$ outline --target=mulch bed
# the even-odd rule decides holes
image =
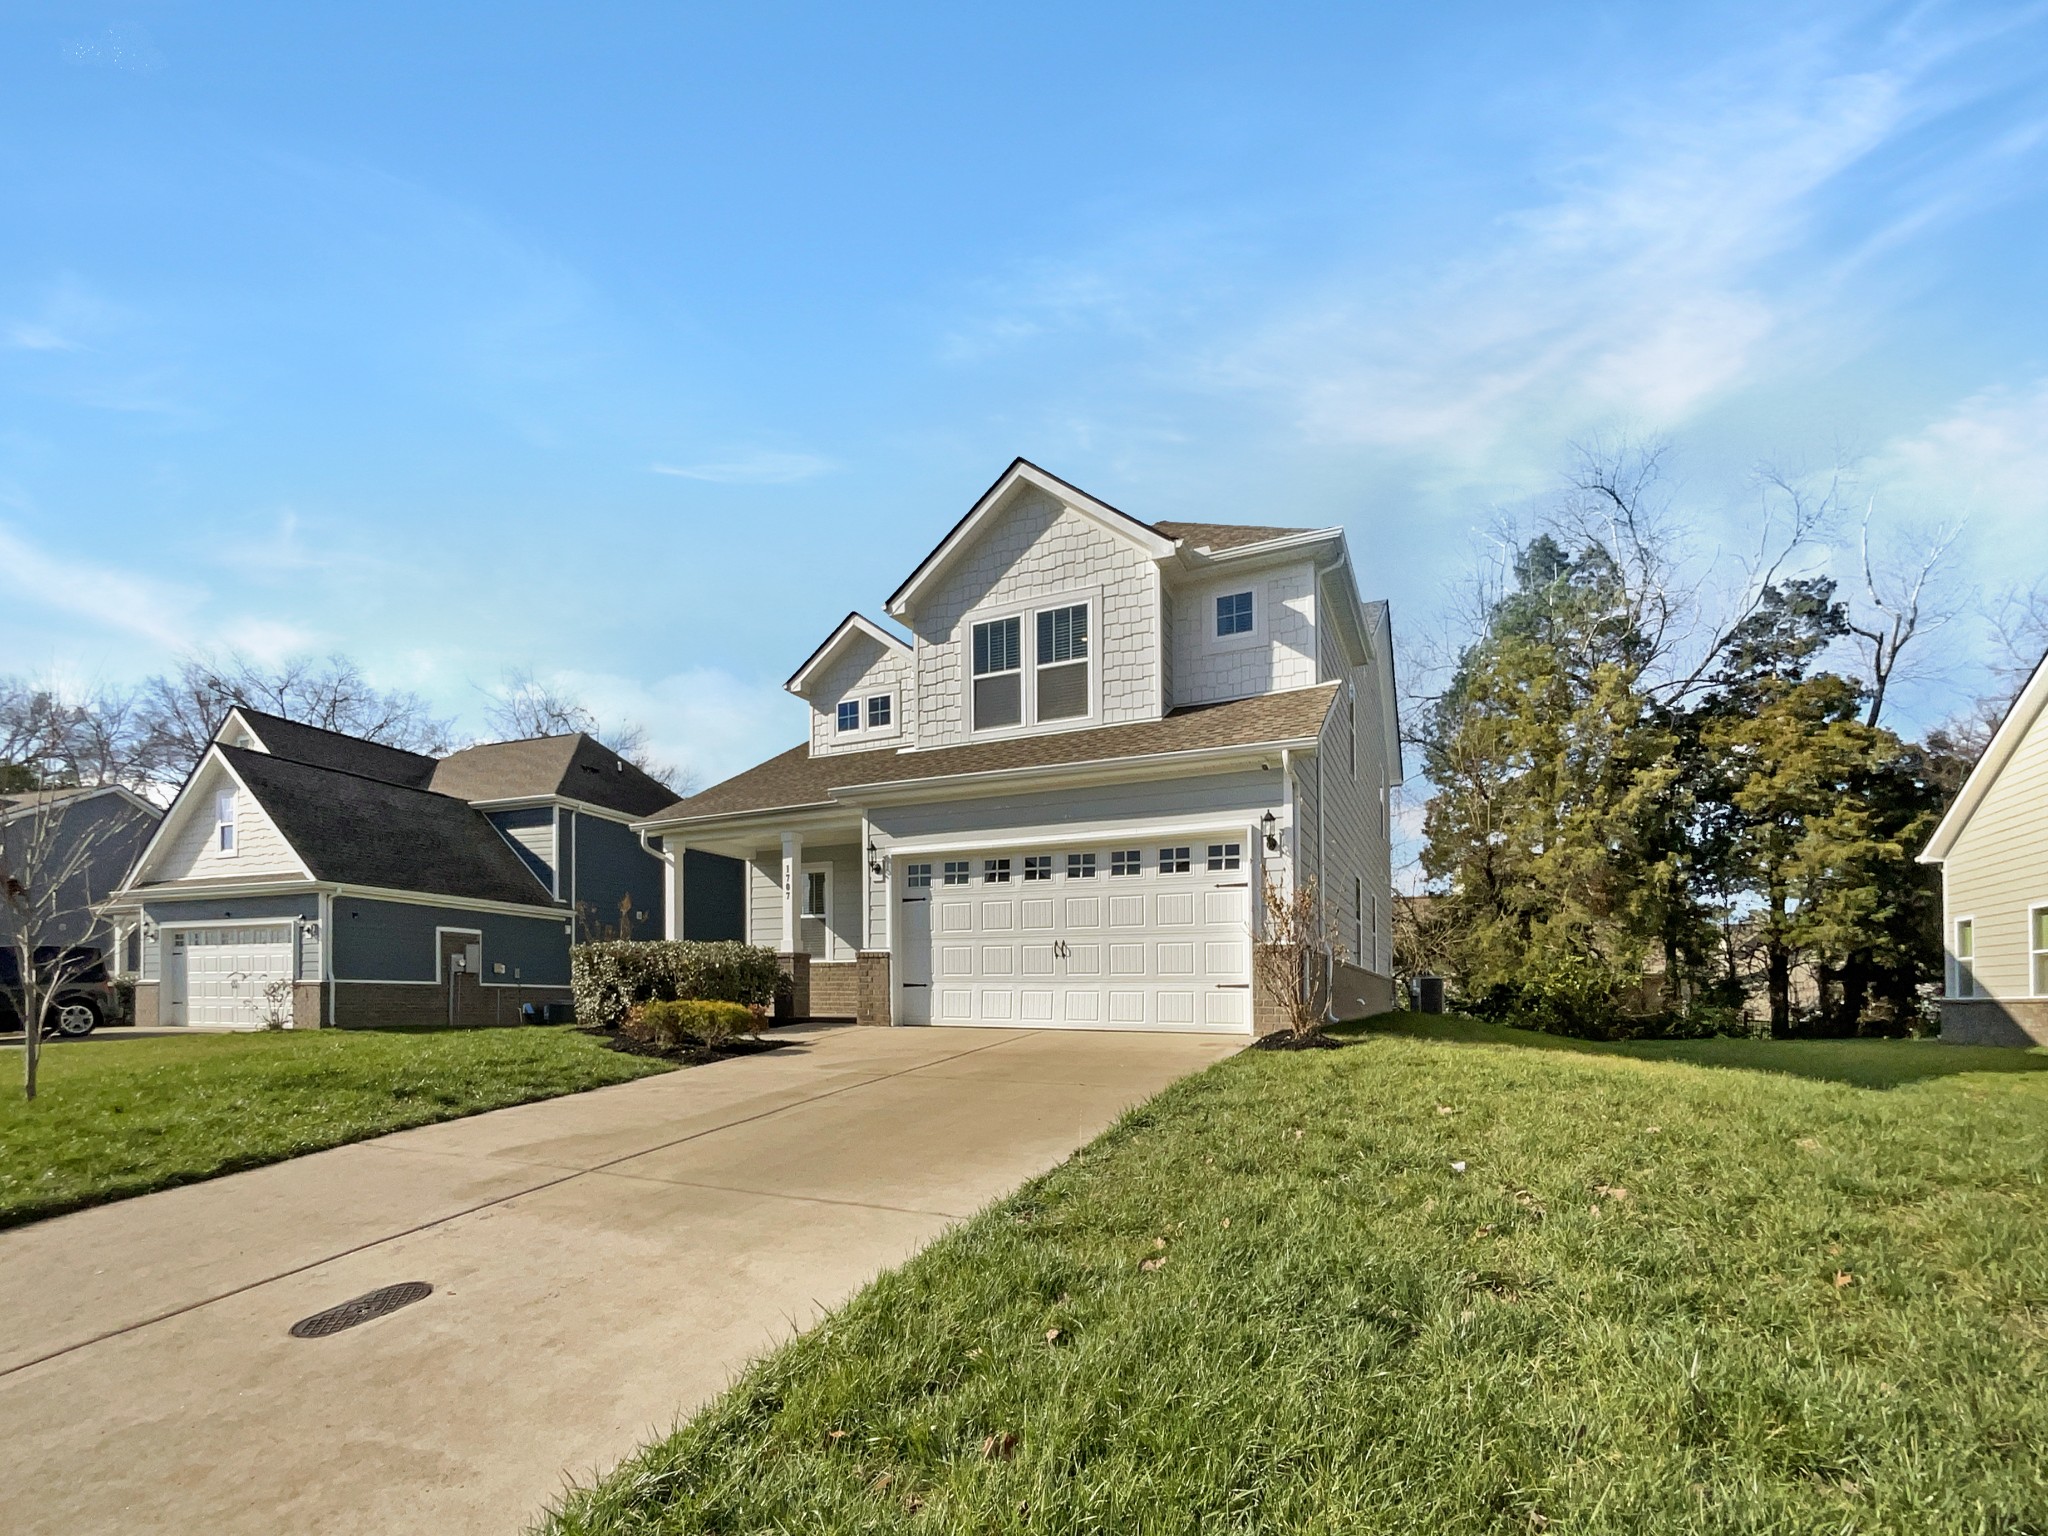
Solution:
[[[1351,1042],[1320,1032],[1303,1037],[1298,1037],[1284,1030],[1257,1038],[1253,1043],[1252,1049],[1276,1051],[1287,1051],[1321,1049],[1342,1049]]]
[[[585,1028],[581,1032],[602,1042],[610,1049],[621,1053],[693,1065],[704,1064],[734,1057],[750,1056],[784,1048],[793,1042],[755,1038],[736,1039],[717,1046],[687,1044],[671,1048],[628,1037],[616,1029]]]

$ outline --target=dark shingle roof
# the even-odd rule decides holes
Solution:
[[[579,733],[477,745],[452,754],[435,765],[428,786],[438,793],[473,802],[554,795],[637,816],[648,815],[674,801],[675,793],[586,734]]]
[[[826,803],[835,790],[856,786],[1022,768],[1061,766],[1158,754],[1306,739],[1320,730],[1339,685],[1333,683],[1179,710],[1157,720],[910,752],[888,749],[814,756],[802,745],[691,797],[672,803],[654,819],[665,820],[725,815]]]
[[[437,762],[430,756],[319,728],[237,704],[234,708],[247,720],[270,755],[295,762],[422,789],[428,784]]]
[[[463,898],[541,905],[557,904],[482,813],[458,799],[380,779],[309,765],[275,754],[221,745],[219,750],[317,880]]]
[[[1235,548],[1314,531],[1302,528],[1161,521],[1151,526],[1167,537],[1182,541],[1194,548],[1220,550]]]

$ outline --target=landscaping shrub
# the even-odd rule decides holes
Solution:
[[[623,1024],[630,1010],[641,1003],[689,999],[729,1002],[765,1012],[772,1005],[783,980],[774,951],[733,941],[604,941],[575,946],[571,952],[571,989],[578,1019],[587,1026],[614,1028]]]
[[[717,1047],[756,1030],[759,1021],[753,1010],[742,1004],[727,1001],[688,999],[644,1002],[631,1010],[620,1032],[635,1040],[671,1051],[692,1044]]]
[[[1552,1034],[1595,1040],[1677,1039],[1751,1035],[1756,1031],[1739,1009],[1715,992],[1706,992],[1681,1009],[1643,1009],[1641,988],[1589,958],[1561,955],[1515,982],[1494,984],[1467,1004],[1468,1012],[1490,1021]]]

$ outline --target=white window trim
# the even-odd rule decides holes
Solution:
[[[808,921],[820,922],[823,926],[823,955],[817,958],[830,962],[839,958],[840,942],[833,928],[835,872],[833,864],[827,863],[805,863],[799,869],[800,891],[798,905],[799,943],[802,937],[801,924]],[[824,876],[824,912],[815,913],[802,910],[808,897],[811,877],[814,873]]]
[[[2030,903],[2027,913],[2027,927],[2024,935],[2028,969],[2027,979],[2030,998],[2048,998],[2048,989],[2042,989],[2037,984],[2043,968],[2039,963],[2044,956],[2048,956],[2048,949],[2034,947],[2038,914],[2048,910],[2048,901]]]
[[[1973,968],[1977,965],[1976,946],[1976,917],[1972,914],[1963,914],[1951,918],[1945,947],[1948,965],[1946,997],[1956,1000],[1973,1000],[1983,995],[1981,980],[1972,969],[1972,989],[1968,994],[1959,990],[1958,983],[1964,964],[1963,957],[1957,952],[1957,938],[1960,928],[1969,923],[1972,933],[1972,954],[1968,962]]]
[[[215,790],[212,853],[218,857],[238,857],[241,850],[239,822],[240,794],[239,789]],[[230,842],[224,845],[221,838],[222,828],[229,828],[233,834]],[[222,816],[223,802],[225,802],[229,815]]]
[[[1205,588],[1198,601],[1203,650],[1212,653],[1228,652],[1262,646],[1267,642],[1269,597],[1267,583],[1257,578]],[[1249,592],[1253,599],[1253,626],[1250,631],[1224,636],[1218,635],[1216,606],[1218,599]]]
[[[1102,627],[1103,607],[1099,588],[1085,588],[1020,603],[993,605],[963,614],[957,631],[963,711],[968,740],[999,740],[1019,736],[1087,728],[1100,723],[1104,651]],[[1084,605],[1089,613],[1088,708],[1085,714],[1041,723],[1037,720],[1037,617],[1040,613]],[[974,627],[1013,617],[1020,619],[1020,664],[1021,720],[1016,726],[980,727],[974,722]]]
[[[883,740],[899,736],[902,731],[902,715],[900,689],[895,685],[856,688],[827,708],[826,713],[832,724],[827,734],[829,743],[837,743],[863,739]],[[868,723],[868,706],[872,700],[885,697],[889,700],[891,723],[874,727]],[[856,707],[857,724],[851,729],[839,728],[837,711],[847,703]]]

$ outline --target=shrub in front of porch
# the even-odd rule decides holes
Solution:
[[[740,1003],[711,1000],[685,999],[642,1003],[630,1011],[620,1033],[638,1042],[670,1051],[696,1046],[716,1048],[757,1030],[760,1022],[754,1010]]]
[[[618,1028],[634,1007],[644,1003],[695,1000],[735,1003],[762,1013],[771,1007],[782,979],[774,950],[733,941],[605,941],[575,946],[571,952],[571,990],[578,1021],[587,1026]]]

